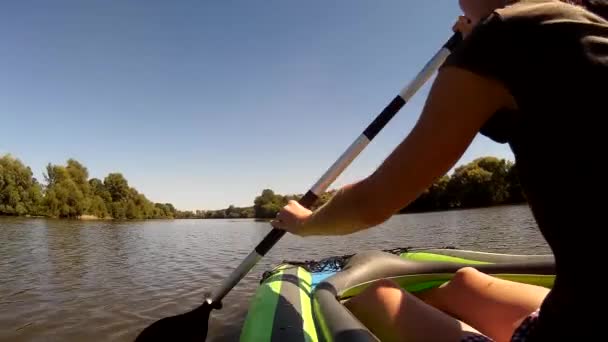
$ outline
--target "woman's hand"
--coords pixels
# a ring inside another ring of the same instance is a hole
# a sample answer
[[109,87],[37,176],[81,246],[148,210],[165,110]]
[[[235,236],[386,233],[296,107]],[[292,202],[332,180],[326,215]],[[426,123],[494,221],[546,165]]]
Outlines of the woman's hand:
[[454,32],[459,32],[462,34],[463,38],[465,38],[470,34],[473,29],[475,25],[472,20],[464,16],[459,16],[458,20],[457,21],[452,28]]
[[313,212],[300,205],[297,201],[290,200],[286,206],[278,213],[275,219],[271,221],[272,226],[279,229],[285,230],[293,234],[301,236],[305,236],[307,235],[305,223],[307,222],[312,213]]

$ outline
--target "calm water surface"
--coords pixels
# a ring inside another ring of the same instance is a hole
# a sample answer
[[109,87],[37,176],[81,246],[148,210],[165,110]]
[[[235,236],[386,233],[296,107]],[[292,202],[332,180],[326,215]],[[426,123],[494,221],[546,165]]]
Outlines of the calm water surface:
[[[164,316],[180,313],[199,304],[204,294],[222,281],[271,229],[267,223],[250,220],[190,220],[123,222],[87,222],[59,220],[0,218],[0,340],[25,341],[131,341],[144,326]],[[373,229],[346,237],[298,238],[287,234],[224,300],[224,309],[214,312],[210,324],[208,341],[237,341],[247,308],[262,272],[283,260],[321,259],[328,256],[348,254],[367,249],[382,249],[411,246],[422,247],[452,246],[477,250],[524,254],[549,253],[548,247],[540,234],[527,206],[510,206],[485,209],[394,216],[384,224]]]

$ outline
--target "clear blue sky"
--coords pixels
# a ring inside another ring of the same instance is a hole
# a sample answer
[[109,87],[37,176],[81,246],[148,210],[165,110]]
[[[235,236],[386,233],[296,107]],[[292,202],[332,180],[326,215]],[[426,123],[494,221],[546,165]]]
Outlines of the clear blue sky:
[[[40,180],[46,163],[64,164],[71,156],[87,166],[92,177],[102,178],[110,172],[119,171],[140,191],[155,202],[172,202],[178,209],[220,209],[232,204],[246,206],[266,187],[281,193],[301,193],[307,190],[337,157],[451,35],[451,26],[459,12],[456,0],[402,1],[231,1],[217,1],[75,1],[19,2],[3,5],[0,14],[0,154],[11,153],[30,166]],[[428,91],[428,84],[397,116],[334,185],[338,186],[368,176],[408,133],[418,117]],[[512,159],[510,149],[479,136],[459,163],[487,154]]]

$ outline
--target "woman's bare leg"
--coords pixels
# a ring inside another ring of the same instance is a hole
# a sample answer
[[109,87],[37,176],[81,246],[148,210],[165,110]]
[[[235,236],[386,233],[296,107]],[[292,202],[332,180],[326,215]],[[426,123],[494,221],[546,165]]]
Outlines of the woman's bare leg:
[[543,287],[519,283],[496,278],[480,272],[473,268],[467,267],[457,271],[453,279],[444,286],[417,294],[418,298],[448,314],[465,322],[486,335],[498,341],[509,341],[514,331],[529,314],[540,307],[542,302],[550,290]]
[[426,304],[413,295],[406,292],[393,282],[388,280],[380,280],[357,296],[345,303],[346,307],[373,333],[382,341],[460,341],[464,336],[477,333],[473,328]]

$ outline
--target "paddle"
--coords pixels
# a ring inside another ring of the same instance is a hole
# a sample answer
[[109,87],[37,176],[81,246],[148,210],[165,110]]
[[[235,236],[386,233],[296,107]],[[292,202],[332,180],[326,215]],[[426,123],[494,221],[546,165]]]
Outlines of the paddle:
[[[135,341],[177,340],[181,341],[202,340],[206,339],[209,318],[212,310],[221,308],[221,301],[227,294],[284,235],[285,231],[273,228],[266,236],[210,297],[206,298],[201,306],[183,314],[167,317],[155,322],[143,330]],[[386,107],[313,186],[298,202],[306,208],[310,208],[320,196],[365,148],[371,141],[410,99],[439,68],[454,48],[462,39],[460,33],[455,33],[421,70],[418,74]]]

